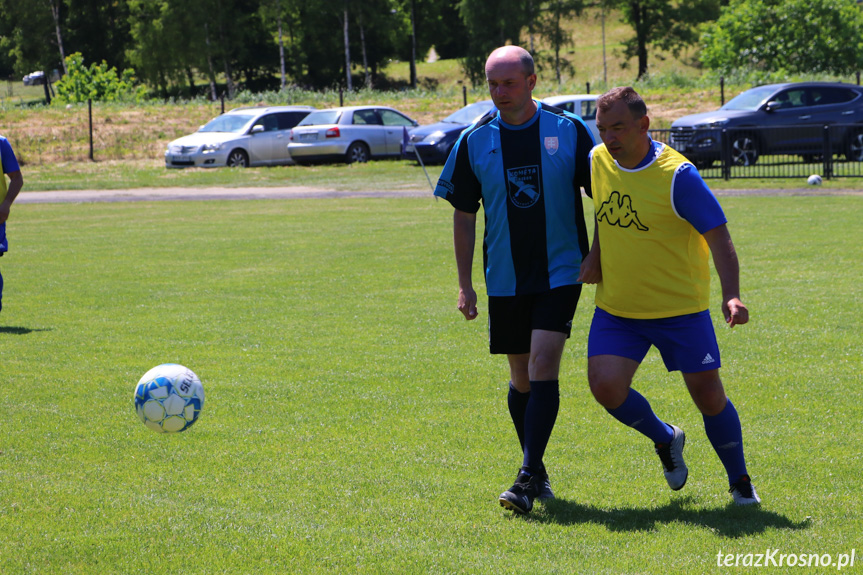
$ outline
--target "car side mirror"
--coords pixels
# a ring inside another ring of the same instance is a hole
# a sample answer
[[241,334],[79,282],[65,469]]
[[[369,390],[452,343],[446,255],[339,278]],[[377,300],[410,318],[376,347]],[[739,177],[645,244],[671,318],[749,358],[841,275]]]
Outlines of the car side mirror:
[[264,126],[260,124],[256,124],[258,125],[253,126],[250,132],[252,134],[259,133],[264,131]]
[[419,122],[415,120],[412,120],[412,124],[414,127],[418,127],[419,126]]
[[769,101],[765,107],[765,111],[769,113],[774,111],[782,107],[782,103],[778,101]]

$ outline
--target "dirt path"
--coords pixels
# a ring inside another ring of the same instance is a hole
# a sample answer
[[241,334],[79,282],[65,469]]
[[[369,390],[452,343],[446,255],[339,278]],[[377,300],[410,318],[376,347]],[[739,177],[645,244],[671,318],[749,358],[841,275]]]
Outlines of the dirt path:
[[[339,191],[325,188],[307,187],[265,187],[243,188],[149,188],[118,190],[80,190],[37,192],[22,192],[16,200],[16,204],[37,203],[76,203],[132,201],[190,201],[223,200],[290,199],[379,197],[433,197],[428,188],[389,191],[370,190],[356,191]],[[797,189],[762,189],[716,190],[717,196],[752,195],[863,195],[863,190],[819,188],[801,188]]]

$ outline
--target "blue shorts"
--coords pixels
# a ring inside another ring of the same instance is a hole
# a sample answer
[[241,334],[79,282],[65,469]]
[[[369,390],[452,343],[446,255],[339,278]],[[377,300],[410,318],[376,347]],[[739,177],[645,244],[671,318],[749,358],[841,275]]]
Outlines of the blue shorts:
[[709,310],[693,314],[661,319],[632,319],[615,316],[596,307],[588,338],[588,357],[599,355],[614,355],[628,358],[641,363],[652,344],[658,349],[668,371],[680,371],[684,373],[695,373],[719,368],[721,364],[718,346]]
[[8,244],[6,234],[6,222],[3,222],[0,226],[0,253],[8,251]]

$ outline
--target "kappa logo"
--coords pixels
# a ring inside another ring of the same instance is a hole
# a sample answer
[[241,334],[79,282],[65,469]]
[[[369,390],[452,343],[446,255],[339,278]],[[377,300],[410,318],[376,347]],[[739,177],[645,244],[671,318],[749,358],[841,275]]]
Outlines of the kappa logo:
[[702,365],[706,365],[708,364],[715,363],[715,359],[714,359],[709,352],[702,361]]
[[602,204],[599,211],[596,216],[598,221],[604,220],[609,224],[627,228],[634,224],[637,229],[641,231],[648,231],[649,228],[642,223],[639,219],[637,213],[632,206],[632,201],[629,195],[622,195],[617,191],[613,191],[608,200]]
[[507,169],[507,188],[509,199],[516,207],[523,208],[527,208],[536,204],[541,196],[541,186],[538,165]]

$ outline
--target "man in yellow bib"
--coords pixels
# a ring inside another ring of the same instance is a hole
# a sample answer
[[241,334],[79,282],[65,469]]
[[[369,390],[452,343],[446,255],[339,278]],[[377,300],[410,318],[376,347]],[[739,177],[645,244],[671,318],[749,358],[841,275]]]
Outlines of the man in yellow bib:
[[[9,216],[11,206],[23,186],[23,179],[17,159],[6,137],[0,136],[0,164],[2,164],[2,174],[0,174],[0,258],[8,251],[8,243],[6,233],[6,222]],[[3,278],[0,273],[0,310],[2,310]],[[5,175],[9,177],[8,186]]]
[[677,491],[685,485],[689,471],[682,457],[686,434],[680,429],[657,418],[647,400],[631,387],[634,375],[650,347],[657,347],[668,371],[681,371],[691,397],[702,414],[707,435],[726,470],[733,499],[739,505],[761,503],[746,469],[740,420],[732,403],[727,398],[719,375],[720,355],[709,311],[709,260],[711,253],[723,292],[722,310],[729,327],[748,322],[748,310],[739,297],[739,264],[722,208],[693,165],[674,149],[650,139],[646,104],[632,88],[614,88],[597,100],[597,126],[603,143],[591,151],[591,173],[596,224],[592,249],[582,264],[580,281],[596,284],[596,307],[588,342],[588,379],[593,396],[612,416],[651,439],[660,458],[669,487]]

